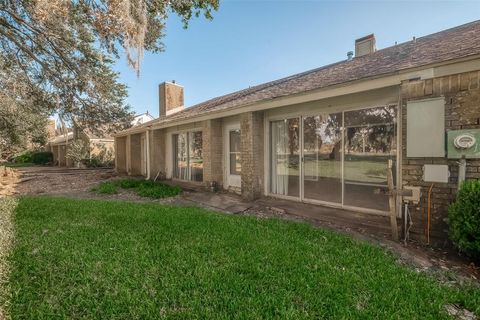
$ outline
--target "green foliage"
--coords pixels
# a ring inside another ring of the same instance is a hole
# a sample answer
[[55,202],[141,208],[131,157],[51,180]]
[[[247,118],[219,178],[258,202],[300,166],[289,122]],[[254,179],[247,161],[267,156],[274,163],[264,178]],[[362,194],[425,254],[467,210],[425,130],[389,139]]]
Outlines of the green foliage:
[[91,191],[96,192],[102,194],[114,194],[118,193],[118,186],[116,183],[109,181],[107,182],[102,182],[97,186],[91,189]]
[[298,222],[214,213],[198,208],[113,201],[81,200],[45,197],[20,198],[15,215],[15,243],[10,259],[10,275],[11,301],[9,309],[12,319],[64,318],[69,319],[339,319],[448,319],[443,306],[447,304],[456,304],[480,315],[480,287],[471,285],[446,286],[427,274],[399,264],[396,257],[383,249],[338,233]]
[[476,258],[480,258],[480,180],[467,180],[462,185],[457,195],[456,201],[449,206],[449,234],[450,238],[460,251],[464,252],[468,255]]
[[113,150],[109,149],[103,144],[98,143],[94,146],[96,150],[95,154],[91,154],[91,158],[90,159],[86,159],[82,162],[86,165],[86,167],[92,168],[99,167],[113,167],[114,165],[114,161]]
[[145,197],[154,198],[156,199],[168,197],[172,197],[178,195],[182,191],[180,187],[176,186],[172,186],[165,184],[155,182],[148,180],[149,181],[144,181],[138,186],[136,190],[138,195]]
[[32,152],[28,151],[14,158],[14,162],[17,163],[21,164],[28,163],[32,163]]
[[172,197],[177,195],[181,193],[182,189],[177,186],[172,186],[165,184],[148,180],[143,180],[128,178],[130,179],[125,179],[113,181],[103,182],[97,186],[91,189],[91,191],[106,194],[112,194],[117,193],[118,188],[127,189],[131,189],[136,192],[139,196],[157,199],[168,197]]
[[90,149],[89,143],[81,139],[77,139],[69,143],[66,154],[66,158],[71,159],[75,165],[79,166],[78,165],[87,158],[89,157]]
[[36,152],[32,153],[32,162],[35,164],[39,165],[43,165],[48,164],[53,162],[53,155],[51,152],[47,151],[39,151],[41,152]]
[[[29,113],[18,113],[19,118],[26,114],[46,116],[56,113],[63,118],[80,126],[101,131],[116,131],[130,126],[131,114],[125,100],[128,95],[126,86],[119,82],[119,74],[113,70],[113,63],[120,58],[119,51],[124,50],[127,63],[139,72],[143,51],[157,52],[164,51],[163,42],[165,22],[169,14],[173,12],[180,16],[186,26],[189,18],[203,14],[208,18],[212,18],[212,11],[218,8],[218,0],[126,1],[67,1],[63,0],[21,1],[1,1],[0,10],[0,103],[6,98],[16,107],[31,108]],[[19,128],[17,124],[25,125],[21,121],[16,121],[11,127],[16,139]]]

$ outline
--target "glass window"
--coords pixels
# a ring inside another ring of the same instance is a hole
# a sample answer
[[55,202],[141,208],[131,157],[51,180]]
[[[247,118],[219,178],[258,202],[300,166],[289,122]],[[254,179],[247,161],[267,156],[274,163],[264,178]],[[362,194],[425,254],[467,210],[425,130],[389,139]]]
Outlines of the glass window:
[[240,140],[241,142],[240,130],[236,129],[238,130],[231,130],[229,133],[229,150],[230,156],[229,154],[230,168],[230,174],[235,175],[240,175],[241,173],[241,149]]
[[341,203],[342,199],[341,160],[342,138],[341,125],[342,127],[342,113],[337,113],[333,114],[320,114],[315,116],[305,117],[303,126],[304,136],[304,148],[303,152],[304,160],[304,197],[307,199],[319,200],[328,202]]
[[173,177],[177,179],[197,181],[203,181],[203,158],[202,154],[203,146],[202,131],[198,131],[196,132],[182,133],[173,135]]
[[275,194],[299,197],[300,183],[300,161],[299,138],[299,118],[294,118],[271,122],[271,182],[271,192]]
[[344,204],[352,206],[388,211],[388,197],[385,193],[387,189],[387,171],[388,161],[392,159],[394,166],[392,170],[395,178],[395,164],[397,148],[396,139],[396,107],[388,106],[386,107],[372,108],[349,112],[345,112],[344,171]]
[[174,162],[174,166],[173,177],[179,179],[186,180],[188,176],[188,170],[187,141],[187,137],[185,133],[180,134],[175,134],[173,137]]
[[196,132],[189,132],[189,158],[190,176],[190,180],[195,181],[203,181],[203,161],[202,152],[203,148],[202,144],[203,144],[202,134],[201,130]]

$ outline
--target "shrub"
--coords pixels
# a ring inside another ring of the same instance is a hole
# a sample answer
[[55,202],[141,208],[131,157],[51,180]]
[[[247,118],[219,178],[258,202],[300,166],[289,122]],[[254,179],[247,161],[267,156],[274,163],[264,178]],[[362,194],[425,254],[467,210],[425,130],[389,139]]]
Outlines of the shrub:
[[480,180],[467,180],[462,185],[457,195],[456,201],[449,206],[449,237],[460,251],[474,258],[480,258]]
[[15,157],[14,160],[15,163],[23,164],[24,163],[32,163],[32,152],[26,152],[20,155]]
[[109,182],[102,182],[97,186],[91,189],[91,191],[92,191],[103,194],[115,194],[117,193],[118,185],[113,182],[107,181]]
[[132,179],[126,179],[118,181],[118,183],[121,188],[128,189],[136,188],[143,182],[142,180]]
[[82,162],[83,160],[88,158],[89,157],[90,147],[88,143],[80,139],[76,139],[70,143],[66,153],[66,158],[71,159],[75,165],[75,166],[79,166]]
[[181,188],[177,186],[172,186],[160,183],[156,183],[152,181],[143,181],[137,188],[137,194],[143,197],[155,198],[157,199],[159,198],[172,197],[177,195],[181,192]]
[[118,188],[127,189],[133,189],[139,196],[157,199],[162,198],[168,197],[172,197],[177,195],[183,190],[177,186],[172,186],[165,184],[148,180],[128,179],[124,179],[122,180],[103,182],[97,186],[91,189],[91,191],[99,193],[108,194],[113,194],[117,193]]
[[52,163],[53,161],[53,155],[51,152],[47,151],[39,151],[41,152],[36,152],[32,153],[32,162],[35,164],[43,165],[45,164]]

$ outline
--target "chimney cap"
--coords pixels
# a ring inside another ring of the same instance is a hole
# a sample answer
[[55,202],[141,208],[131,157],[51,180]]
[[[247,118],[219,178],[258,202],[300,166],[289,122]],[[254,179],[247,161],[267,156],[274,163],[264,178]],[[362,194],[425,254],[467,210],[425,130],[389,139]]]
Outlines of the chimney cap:
[[355,40],[356,44],[358,42],[366,41],[365,40],[375,39],[375,37],[374,33],[367,35],[362,37]]
[[347,54],[347,58],[348,60],[352,60],[354,53],[353,51],[348,51]]

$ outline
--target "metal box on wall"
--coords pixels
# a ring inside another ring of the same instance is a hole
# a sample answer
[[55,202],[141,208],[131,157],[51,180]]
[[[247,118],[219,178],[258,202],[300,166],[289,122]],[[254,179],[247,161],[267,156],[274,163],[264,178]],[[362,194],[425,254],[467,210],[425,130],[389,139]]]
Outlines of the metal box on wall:
[[447,132],[447,154],[448,158],[455,159],[459,159],[464,157],[468,159],[476,158],[480,158],[480,129],[466,129],[462,130],[453,130]]

